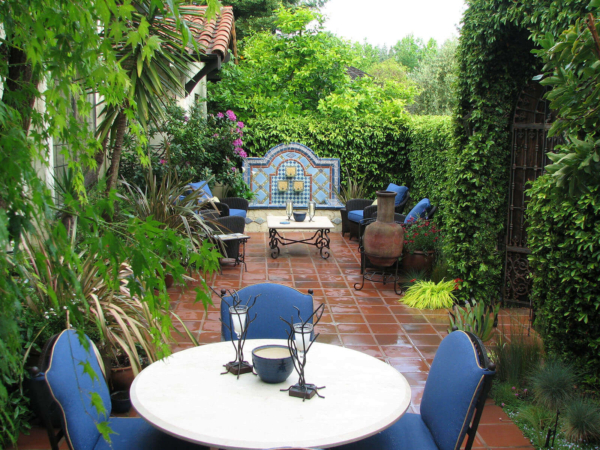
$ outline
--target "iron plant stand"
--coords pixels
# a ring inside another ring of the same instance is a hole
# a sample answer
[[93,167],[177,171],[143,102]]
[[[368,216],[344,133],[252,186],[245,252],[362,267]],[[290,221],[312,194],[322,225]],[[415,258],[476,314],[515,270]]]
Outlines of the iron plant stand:
[[[232,373],[239,379],[240,374],[252,373],[253,367],[251,364],[244,360],[243,349],[246,339],[248,329],[251,323],[256,319],[257,315],[255,313],[254,318],[250,319],[250,310],[255,305],[258,295],[248,301],[245,305],[241,305],[241,301],[235,289],[228,292],[233,300],[233,305],[229,305],[224,299],[226,292],[223,288],[221,291],[221,301],[225,303],[230,309],[240,306],[246,306],[247,308],[244,319],[237,318],[240,322],[241,333],[239,335],[235,329],[233,315],[230,311],[229,318],[229,324],[224,323],[220,318],[221,323],[230,331],[231,341],[236,353],[235,361],[231,361],[224,365],[226,370],[221,374]],[[235,333],[238,337],[237,341],[233,340]],[[241,323],[242,320],[245,322]]]
[[[289,322],[281,317],[279,318],[288,325],[290,329],[288,332],[288,347],[292,356],[294,367],[299,376],[299,381],[295,384],[286,389],[281,389],[282,393],[286,391],[293,397],[302,398],[303,400],[310,399],[316,395],[321,398],[326,398],[319,393],[319,389],[324,389],[326,386],[318,387],[314,384],[306,383],[304,371],[306,363],[306,355],[318,337],[320,333],[315,335],[308,346],[303,342],[304,352],[299,352],[296,343],[296,334],[292,317]],[[294,307],[298,312],[299,323],[303,329],[308,323],[313,327],[317,325],[323,314],[325,305],[321,304],[305,322],[301,319],[300,310],[296,307]],[[317,317],[313,325],[312,321],[313,317]]]
[[[362,283],[354,283],[354,289],[359,291],[363,289],[365,280],[373,282],[381,283],[384,285],[389,282],[393,283],[394,291],[397,295],[402,295],[402,289],[399,293],[397,288],[399,279],[398,272],[399,260],[396,261],[393,266],[394,273],[390,273],[384,268],[379,268],[379,270],[366,270],[366,258],[363,258],[361,270],[362,276]],[[369,255],[365,254],[363,255],[367,256]]]
[[319,249],[320,255],[323,259],[327,259],[330,255],[329,251],[330,247],[329,229],[320,229],[316,230],[313,236],[307,239],[295,240],[284,237],[279,234],[278,230],[274,228],[269,228],[269,244],[271,251],[271,257],[276,260],[280,253],[279,245],[284,246],[298,243],[302,243],[315,246]]

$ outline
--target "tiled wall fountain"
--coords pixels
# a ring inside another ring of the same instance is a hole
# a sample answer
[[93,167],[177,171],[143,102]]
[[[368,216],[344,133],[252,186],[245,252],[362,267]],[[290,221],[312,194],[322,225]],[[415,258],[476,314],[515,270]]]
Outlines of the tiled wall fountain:
[[259,226],[266,222],[267,215],[284,215],[283,211],[268,211],[275,209],[283,209],[287,200],[292,200],[296,209],[306,209],[309,200],[315,201],[317,205],[317,214],[328,215],[337,226],[340,222],[338,210],[344,206],[337,198],[340,186],[340,160],[336,158],[318,158],[311,149],[304,145],[296,143],[281,144],[269,150],[262,158],[250,157],[245,159],[243,167],[245,180],[255,195],[255,199],[251,201],[247,222],[247,231],[266,231]]

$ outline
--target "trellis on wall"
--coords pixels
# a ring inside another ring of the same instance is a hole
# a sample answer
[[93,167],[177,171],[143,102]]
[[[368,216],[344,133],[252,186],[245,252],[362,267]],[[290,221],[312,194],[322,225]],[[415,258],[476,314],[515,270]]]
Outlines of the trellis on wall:
[[557,137],[548,137],[548,133],[553,121],[553,115],[549,108],[549,102],[542,98],[547,90],[537,82],[530,82],[521,93],[515,109],[512,127],[512,138],[510,168],[509,197],[506,226],[503,295],[503,301],[530,307],[530,296],[532,284],[529,267],[526,229],[527,225],[525,211],[529,200],[526,191],[533,181],[543,174],[548,159],[546,153],[551,152],[559,142]]

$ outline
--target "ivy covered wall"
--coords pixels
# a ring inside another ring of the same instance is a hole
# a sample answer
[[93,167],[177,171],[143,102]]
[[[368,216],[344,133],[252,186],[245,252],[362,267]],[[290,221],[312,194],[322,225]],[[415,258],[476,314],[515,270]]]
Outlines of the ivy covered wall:
[[520,92],[531,79],[542,70],[542,61],[530,52],[536,47],[535,40],[547,32],[557,33],[581,16],[587,2],[568,0],[529,0],[518,2],[510,0],[471,0],[464,16],[457,57],[459,62],[458,87],[458,105],[454,118],[455,145],[451,149],[448,171],[448,189],[445,196],[445,243],[450,265],[465,282],[461,291],[463,298],[474,297],[488,302],[500,300],[503,262],[503,249],[508,191],[508,171],[510,151],[512,115]]

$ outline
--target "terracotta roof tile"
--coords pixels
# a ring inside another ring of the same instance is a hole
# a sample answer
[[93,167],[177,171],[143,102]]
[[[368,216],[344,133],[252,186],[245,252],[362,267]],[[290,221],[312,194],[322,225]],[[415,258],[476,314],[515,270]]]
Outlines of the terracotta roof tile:
[[[221,12],[206,25],[205,19],[201,17],[185,16],[186,20],[190,21],[203,27],[202,31],[194,33],[196,40],[205,54],[219,54],[224,59],[228,52],[228,48],[232,47],[236,54],[234,14],[231,6],[225,6],[221,8]],[[194,8],[206,12],[207,6],[195,6],[191,5],[186,8]]]

